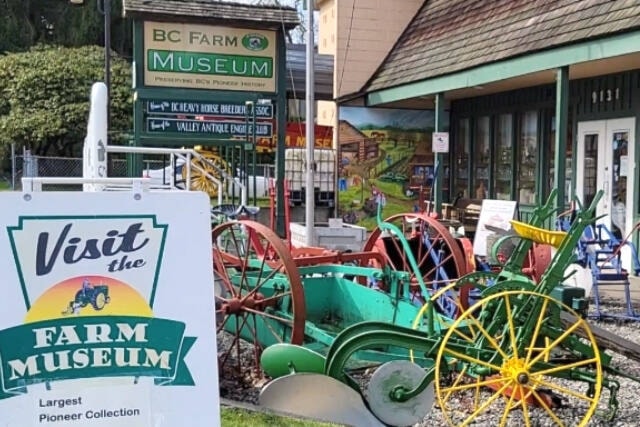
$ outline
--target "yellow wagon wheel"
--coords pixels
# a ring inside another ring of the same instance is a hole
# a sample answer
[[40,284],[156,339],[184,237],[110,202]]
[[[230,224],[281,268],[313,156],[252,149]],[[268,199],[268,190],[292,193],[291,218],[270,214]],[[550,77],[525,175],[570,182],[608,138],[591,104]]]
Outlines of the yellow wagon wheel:
[[[206,193],[211,197],[216,197],[218,194],[218,185],[208,178],[208,174],[222,181],[222,177],[219,170],[224,170],[227,174],[231,175],[229,167],[225,160],[216,154],[211,152],[199,152],[206,160],[195,158],[191,160],[191,168],[190,189],[198,191],[202,191]],[[187,180],[187,168],[182,168],[182,179]]]
[[[536,426],[540,425],[571,426],[585,426],[595,411],[602,387],[602,366],[595,338],[586,321],[570,308],[549,296],[529,291],[504,291],[484,298],[467,310],[453,322],[444,336],[436,358],[436,393],[439,405],[448,424],[454,426],[465,426],[482,422],[497,426]],[[529,342],[522,342],[523,331],[522,318],[514,319],[515,307],[525,301],[537,301],[539,310],[529,313],[527,317],[535,316],[536,322]],[[556,319],[560,310],[570,313],[573,319],[553,337],[545,336],[544,330],[551,319]],[[577,338],[592,348],[592,354],[580,356],[571,351],[569,339]],[[504,316],[501,328],[489,328],[484,316],[497,319],[496,306]],[[582,374],[592,377],[592,383],[571,379],[569,374],[572,369],[579,369]],[[462,352],[460,344],[468,346],[472,351]],[[488,421],[488,417],[496,418]]]

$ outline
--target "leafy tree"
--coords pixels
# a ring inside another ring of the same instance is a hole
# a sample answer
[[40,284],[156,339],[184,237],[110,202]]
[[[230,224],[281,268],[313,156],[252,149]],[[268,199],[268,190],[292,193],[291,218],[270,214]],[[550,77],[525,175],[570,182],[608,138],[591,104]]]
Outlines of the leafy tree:
[[[0,156],[12,143],[29,148],[37,155],[54,155],[67,156],[80,154],[86,133],[91,87],[94,82],[103,80],[104,64],[104,51],[102,47],[92,46],[73,48],[38,46],[27,52],[0,56]],[[111,63],[111,114],[110,133],[112,142],[117,142],[123,133],[132,128],[132,101],[130,64],[114,53]]]

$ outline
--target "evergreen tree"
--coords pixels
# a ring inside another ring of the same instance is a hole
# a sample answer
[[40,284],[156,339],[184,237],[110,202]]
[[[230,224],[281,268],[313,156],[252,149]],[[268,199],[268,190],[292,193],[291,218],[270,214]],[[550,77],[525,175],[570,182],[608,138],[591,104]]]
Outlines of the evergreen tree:
[[101,12],[102,1],[111,1],[111,48],[124,57],[131,58],[132,46],[132,26],[130,20],[122,18],[122,2],[114,0],[100,0],[97,4],[90,0],[81,6],[73,5],[67,0],[0,0],[0,53],[27,51],[33,46],[44,43],[72,47],[91,45],[104,46],[104,16]]
[[[69,48],[54,46],[36,46],[29,51],[0,56],[0,159],[11,143],[30,148],[36,155],[48,155],[69,156],[81,154],[88,119],[90,94],[93,83],[103,80],[104,66],[104,51],[102,47],[92,46]],[[132,128],[132,100],[130,63],[113,53],[111,64],[111,108],[110,139],[112,143],[122,142],[125,132]]]

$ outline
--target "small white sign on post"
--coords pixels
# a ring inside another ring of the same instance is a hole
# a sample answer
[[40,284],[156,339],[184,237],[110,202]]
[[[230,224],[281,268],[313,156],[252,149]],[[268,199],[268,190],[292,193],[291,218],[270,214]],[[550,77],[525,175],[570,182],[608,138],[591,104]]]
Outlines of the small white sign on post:
[[434,132],[432,135],[432,151],[435,153],[449,153],[449,132]]
[[0,263],[2,294],[0,301],[0,426],[23,427],[43,426],[54,427],[145,427],[220,426],[220,418],[211,253],[209,199],[204,193],[196,192],[56,192],[30,193],[0,192]]

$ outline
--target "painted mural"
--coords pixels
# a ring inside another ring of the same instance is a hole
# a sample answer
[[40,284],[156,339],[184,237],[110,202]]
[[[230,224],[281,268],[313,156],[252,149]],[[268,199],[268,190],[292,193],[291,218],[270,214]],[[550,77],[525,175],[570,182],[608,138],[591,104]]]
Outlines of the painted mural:
[[434,174],[434,156],[431,145],[435,114],[430,110],[408,110],[353,107],[342,107],[340,111],[339,146],[340,169],[338,174],[339,210],[345,222],[356,223],[371,228],[375,226],[376,200],[383,200],[383,218],[398,213],[423,211],[426,205],[424,201],[429,200]]

